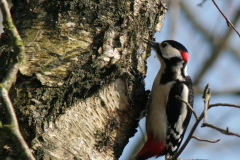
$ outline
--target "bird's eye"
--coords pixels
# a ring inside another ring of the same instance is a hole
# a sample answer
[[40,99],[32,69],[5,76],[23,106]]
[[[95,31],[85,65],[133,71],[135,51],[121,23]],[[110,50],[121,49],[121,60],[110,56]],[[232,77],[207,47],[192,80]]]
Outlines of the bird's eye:
[[162,43],[161,45],[164,49],[167,45],[167,43]]

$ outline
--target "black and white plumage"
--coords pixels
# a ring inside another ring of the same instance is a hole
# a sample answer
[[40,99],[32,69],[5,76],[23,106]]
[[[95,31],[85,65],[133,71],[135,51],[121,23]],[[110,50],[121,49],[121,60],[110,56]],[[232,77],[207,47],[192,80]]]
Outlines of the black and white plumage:
[[189,57],[187,49],[181,44],[175,41],[171,40],[164,41],[160,43],[154,42],[155,41],[146,40],[149,45],[157,52],[157,56],[161,63],[161,67],[155,79],[152,87],[151,96],[151,101],[148,110],[146,121],[146,129],[148,137],[147,141],[141,150],[134,159],[141,160],[149,158],[155,156],[159,156],[166,155],[166,159],[171,158],[177,151],[182,141],[185,132],[191,117],[191,110],[182,102],[174,97],[177,95],[186,101],[191,105],[193,105],[193,90],[191,78],[187,75],[187,64]]

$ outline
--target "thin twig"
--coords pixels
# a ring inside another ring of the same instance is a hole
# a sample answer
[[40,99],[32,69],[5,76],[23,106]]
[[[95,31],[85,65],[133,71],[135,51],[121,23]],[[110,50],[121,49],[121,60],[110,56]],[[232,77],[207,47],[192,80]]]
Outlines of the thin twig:
[[209,105],[209,109],[213,107],[221,106],[225,106],[237,108],[240,108],[240,105],[233,104],[225,103],[217,103]]
[[[182,9],[182,10],[193,26],[197,31],[201,32],[201,33],[205,39],[205,41],[212,46],[213,46],[219,43],[222,38],[219,34],[213,34],[210,30],[209,32],[209,28],[206,28],[202,22],[198,21],[195,17],[196,17],[194,13],[193,13],[191,9],[190,10],[187,4],[180,1],[180,5]],[[234,54],[240,59],[240,55],[237,49],[236,49],[232,46],[228,44],[227,43],[225,48]],[[238,17],[239,13],[240,10],[238,10],[235,17]],[[214,94],[216,94],[212,92],[212,96]],[[234,20],[233,23],[234,25]],[[237,93],[232,93],[235,94]],[[236,26],[236,23],[235,24]],[[202,91],[201,92],[202,94]]]
[[209,82],[205,87],[204,89],[202,98],[205,99],[206,93],[207,95],[207,90],[210,84]]
[[183,102],[187,105],[194,115],[197,120],[198,118],[198,117],[196,113],[193,109],[191,105],[187,102],[177,95],[174,96],[179,100]]
[[202,2],[197,5],[197,6],[202,7],[203,3],[204,3],[208,0],[203,0]]
[[224,134],[229,135],[233,135],[239,137],[240,137],[240,134],[231,132],[231,130],[230,132],[228,127],[225,129],[223,129],[212,124],[208,123],[204,123],[203,122],[202,127],[206,127],[206,126],[217,130]]
[[[188,144],[192,137],[198,140],[203,141],[214,143],[215,143],[221,140],[219,139],[215,141],[214,141],[203,139],[193,136],[193,134],[201,120],[203,119],[205,115],[204,116],[205,109],[200,116],[196,119],[196,121],[193,126],[187,138],[181,147],[174,156],[170,159],[168,160],[176,160],[185,148],[187,144]],[[206,107],[204,108],[210,108],[211,105],[211,107],[220,106],[228,106],[240,108],[240,106],[239,105],[235,105],[224,103],[216,103],[218,104],[209,105],[209,103],[211,96],[210,89],[208,88],[209,86],[209,84],[207,84],[204,90],[203,95],[204,100],[205,98],[205,103]],[[239,137],[240,137],[240,135],[238,133],[234,133],[229,131],[228,126],[226,130],[223,129],[208,123],[204,123],[203,122],[202,127],[204,127],[206,126],[217,130],[224,134],[229,135],[233,135]],[[185,103],[187,103],[179,97],[178,96],[174,96],[177,98]],[[192,109],[191,105],[190,108]]]
[[230,21],[224,14],[218,6],[214,0],[212,0],[214,4],[222,15],[225,19],[227,23],[227,25],[232,27],[238,35],[240,38],[240,34],[235,27]]
[[1,128],[7,132],[11,138],[21,151],[21,157],[22,159],[31,160],[35,160],[35,158],[32,154],[20,131],[17,118],[11,100],[10,100],[8,92],[16,79],[16,76],[19,69],[19,65],[23,60],[25,54],[25,50],[22,39],[21,38],[16,28],[13,23],[9,9],[8,4],[6,0],[0,0],[0,6],[3,17],[3,24],[8,34],[9,34],[12,39],[13,43],[14,55],[13,60],[10,65],[5,77],[0,85],[0,100],[2,104],[3,108],[4,106],[6,110],[7,120],[7,124],[1,124]]
[[[210,89],[208,88],[204,97],[205,97],[204,103],[205,101],[204,110],[204,122],[203,120],[204,123],[207,122],[207,113],[209,105],[209,103],[211,96]],[[208,84],[207,86],[209,86]]]
[[[231,34],[234,30],[231,28],[228,29],[226,33],[225,32],[223,36],[219,36],[218,34],[213,35],[211,31],[207,30],[203,24],[203,23],[200,22],[196,20],[194,13],[189,8],[187,5],[187,3],[185,3],[182,1],[180,1],[180,4],[187,18],[191,20],[190,21],[194,28],[195,29],[200,32],[201,32],[205,39],[212,47],[210,51],[210,53],[212,53],[211,57],[207,60],[205,62],[201,70],[197,75],[194,81],[195,86],[196,86],[200,83],[203,76],[214,63],[222,51],[223,50],[227,48],[239,58],[240,58],[240,56],[239,52],[235,52],[235,49],[227,43],[228,39],[229,39]],[[240,10],[238,10],[233,20],[232,21],[233,25],[236,25],[239,19],[240,15]],[[213,47],[216,46],[218,47]]]
[[[213,45],[212,49],[212,53],[211,57],[207,60],[205,62],[201,70],[196,76],[194,83],[196,85],[198,85],[200,82],[205,73],[207,72],[210,67],[211,69],[211,67],[225,48],[227,46],[229,38],[230,38],[231,34],[234,30],[233,31],[230,27],[222,37],[218,43],[218,44]],[[240,10],[239,9],[237,13],[233,20],[233,24],[237,24],[238,20],[240,16]]]
[[214,140],[202,139],[198,137],[194,136],[191,137],[199,141],[202,141],[212,143],[216,143],[220,141],[221,139]]
[[18,121],[16,115],[14,111],[14,108],[8,94],[8,92],[6,88],[0,88],[0,99],[2,103],[2,107],[3,106],[6,108],[8,120],[10,123],[2,125],[2,129],[8,133],[10,137],[18,147],[20,149],[21,153],[21,157],[22,159],[31,160],[35,160],[35,159],[30,150],[21,133],[18,125]]
[[198,119],[196,121],[189,134],[187,138],[181,147],[177,152],[170,160],[176,160],[179,155],[180,155],[187,145],[191,139],[193,135],[193,134],[201,120],[202,120],[204,116],[203,112]]

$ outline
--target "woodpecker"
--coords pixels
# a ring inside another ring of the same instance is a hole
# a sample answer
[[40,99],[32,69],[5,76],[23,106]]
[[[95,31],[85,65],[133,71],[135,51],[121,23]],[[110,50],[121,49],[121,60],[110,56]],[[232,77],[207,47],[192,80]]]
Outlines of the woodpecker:
[[161,65],[160,69],[155,79],[153,84],[151,93],[148,104],[149,104],[147,113],[146,122],[146,130],[148,139],[140,151],[135,157],[134,160],[144,160],[155,156],[157,157],[165,155],[165,159],[170,159],[177,151],[182,141],[185,132],[190,120],[192,114],[190,109],[186,105],[186,104],[179,100],[175,96],[177,95],[187,102],[193,107],[193,98],[194,98],[192,82],[191,79],[187,73],[187,63],[189,59],[189,55],[187,49],[180,43],[173,40],[167,40],[160,43],[153,41],[145,39],[146,43],[156,52],[157,56],[160,61]]

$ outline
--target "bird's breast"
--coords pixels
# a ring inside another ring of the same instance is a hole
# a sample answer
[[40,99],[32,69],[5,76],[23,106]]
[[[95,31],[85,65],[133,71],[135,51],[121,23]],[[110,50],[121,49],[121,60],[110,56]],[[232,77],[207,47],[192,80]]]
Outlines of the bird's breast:
[[153,84],[151,94],[151,101],[148,112],[146,120],[146,127],[147,131],[152,133],[154,137],[161,141],[166,139],[167,125],[166,107],[168,99],[168,96],[171,88],[175,82],[176,81],[172,81],[162,85],[159,84],[160,78],[156,77],[156,78]]

